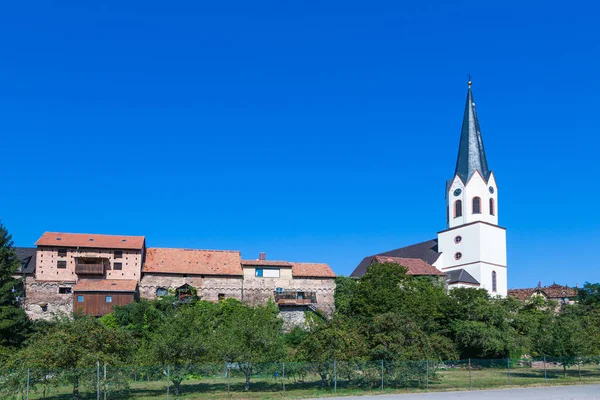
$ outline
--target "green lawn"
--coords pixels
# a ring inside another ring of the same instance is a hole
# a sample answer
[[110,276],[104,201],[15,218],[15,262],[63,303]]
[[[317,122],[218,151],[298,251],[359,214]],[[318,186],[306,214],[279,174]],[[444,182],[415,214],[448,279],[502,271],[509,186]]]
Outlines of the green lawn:
[[[386,382],[387,386],[381,389],[375,379],[371,379],[372,387],[358,387],[339,376],[337,384],[337,393],[333,391],[333,386],[322,388],[318,376],[309,375],[302,381],[285,378],[286,392],[283,391],[283,383],[281,377],[253,377],[249,392],[244,392],[244,379],[238,376],[230,378],[230,389],[228,394],[228,380],[224,377],[195,380],[187,380],[182,383],[182,392],[178,398],[185,399],[272,399],[321,397],[368,394],[435,391],[472,390],[493,388],[600,383],[600,365],[584,365],[579,372],[576,366],[568,369],[566,378],[561,367],[548,367],[544,380],[544,368],[512,368],[509,382],[507,370],[502,368],[469,369],[465,368],[438,369],[430,380],[428,390],[426,381],[404,381],[404,387],[391,387],[391,383]],[[106,399],[118,399],[129,398],[153,400],[166,398],[167,390],[166,379],[162,381],[131,381],[127,390],[118,392],[109,392]],[[72,398],[70,387],[50,388],[45,398],[55,400]],[[95,381],[82,384],[82,398],[96,399]],[[30,399],[43,399],[41,388],[30,392]],[[172,384],[169,398],[174,398]],[[21,399],[20,395],[15,395],[13,399]]]

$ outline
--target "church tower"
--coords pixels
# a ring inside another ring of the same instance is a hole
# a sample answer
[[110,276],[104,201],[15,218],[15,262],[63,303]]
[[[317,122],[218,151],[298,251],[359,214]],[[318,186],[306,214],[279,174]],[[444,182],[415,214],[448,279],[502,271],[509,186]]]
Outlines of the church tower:
[[438,233],[438,251],[442,254],[434,264],[439,270],[450,275],[449,286],[465,286],[486,288],[491,295],[507,296],[506,230],[498,225],[498,190],[494,174],[488,166],[471,87],[472,83],[469,80],[466,104],[464,113],[454,178],[446,183],[446,199],[447,229]]

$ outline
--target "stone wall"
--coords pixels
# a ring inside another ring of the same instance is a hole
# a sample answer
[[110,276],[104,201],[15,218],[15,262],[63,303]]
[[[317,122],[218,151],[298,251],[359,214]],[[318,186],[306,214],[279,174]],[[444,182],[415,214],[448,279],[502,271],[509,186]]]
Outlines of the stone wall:
[[283,319],[284,323],[283,325],[283,329],[288,332],[296,326],[304,328],[306,323],[306,313],[309,309],[306,307],[285,307],[280,310],[279,317]]
[[60,288],[72,288],[76,282],[55,281],[57,282],[37,281],[32,277],[27,277],[26,282],[26,297],[24,300],[23,306],[28,316],[33,320],[40,319],[49,320],[56,316],[63,314],[71,316],[73,309],[73,293],[63,294],[58,293]]
[[156,289],[161,288],[173,290],[187,284],[197,289],[197,293],[202,300],[217,301],[219,294],[223,294],[227,298],[242,299],[242,294],[243,280],[241,276],[236,276],[202,277],[198,275],[168,274],[157,274],[145,273],[139,285],[140,297],[148,299],[156,299]]

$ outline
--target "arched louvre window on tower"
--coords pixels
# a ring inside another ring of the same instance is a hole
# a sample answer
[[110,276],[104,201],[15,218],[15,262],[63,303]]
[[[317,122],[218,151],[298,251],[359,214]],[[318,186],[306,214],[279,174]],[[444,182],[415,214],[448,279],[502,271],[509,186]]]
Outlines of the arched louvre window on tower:
[[495,215],[495,205],[494,200],[495,199],[491,198],[489,200],[489,209],[490,215]]
[[481,212],[481,199],[478,197],[474,197],[472,203],[472,213],[475,214],[480,214]]
[[460,200],[456,200],[455,203],[454,217],[456,218],[462,216],[462,201]]
[[495,292],[497,291],[497,275],[495,271],[492,271],[492,291]]

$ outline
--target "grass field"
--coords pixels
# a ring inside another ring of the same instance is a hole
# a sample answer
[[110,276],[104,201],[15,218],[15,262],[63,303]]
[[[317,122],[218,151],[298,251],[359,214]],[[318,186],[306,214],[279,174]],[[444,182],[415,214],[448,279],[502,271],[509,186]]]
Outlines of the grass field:
[[[187,399],[261,399],[306,398],[357,395],[400,393],[412,393],[432,391],[474,390],[496,388],[600,383],[600,365],[584,365],[579,370],[577,366],[567,369],[567,377],[564,377],[562,367],[548,367],[545,374],[543,368],[533,368],[527,367],[515,368],[510,371],[510,382],[507,369],[499,368],[484,368],[477,369],[459,368],[437,369],[429,380],[411,380],[403,382],[404,387],[392,387],[392,383],[386,381],[382,390],[379,383],[371,382],[371,387],[357,387],[357,382],[345,380],[341,375],[337,380],[337,390],[334,392],[333,383],[323,388],[317,375],[308,375],[301,381],[291,378],[282,379],[274,376],[253,376],[249,392],[244,390],[244,379],[238,375],[229,379],[229,392],[227,379],[223,377],[186,380],[182,382],[180,395],[176,398]],[[167,398],[167,379],[160,381],[130,381],[127,389],[119,391],[108,390],[106,399],[117,399],[130,398],[151,400]],[[72,388],[67,386],[47,388],[45,399],[55,400],[72,398]],[[96,399],[95,380],[81,386],[81,398]],[[44,395],[40,386],[30,392],[29,399],[42,399]],[[24,392],[7,398],[23,399]],[[175,398],[171,383],[169,398]],[[104,395],[101,382],[101,399]],[[282,390],[285,382],[286,392]]]

